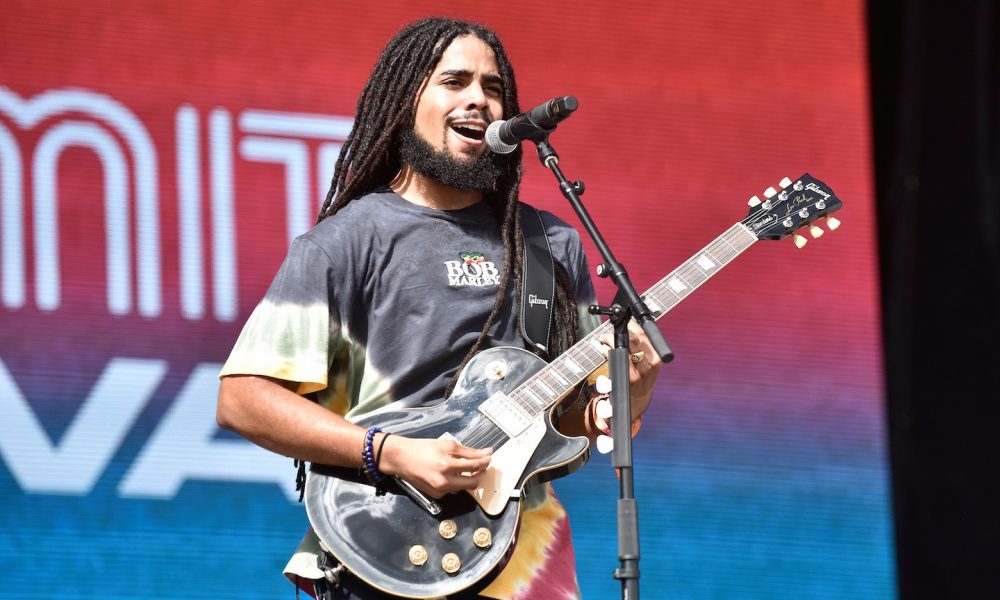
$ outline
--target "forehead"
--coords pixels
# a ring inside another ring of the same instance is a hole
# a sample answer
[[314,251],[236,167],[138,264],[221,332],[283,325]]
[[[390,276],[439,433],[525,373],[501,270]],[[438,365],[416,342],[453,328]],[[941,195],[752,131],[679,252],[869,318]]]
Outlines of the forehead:
[[498,70],[495,54],[492,48],[482,40],[473,35],[466,34],[454,39],[444,52],[433,73],[439,73],[445,71],[465,71],[496,74]]

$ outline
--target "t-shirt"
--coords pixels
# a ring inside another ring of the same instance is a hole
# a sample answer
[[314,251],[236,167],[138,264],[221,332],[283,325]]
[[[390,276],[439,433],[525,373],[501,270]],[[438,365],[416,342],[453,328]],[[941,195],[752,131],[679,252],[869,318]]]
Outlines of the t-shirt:
[[[477,338],[493,305],[504,263],[498,219],[485,201],[451,212],[412,204],[386,188],[355,199],[294,241],[272,284],[246,323],[221,374],[264,375],[298,383],[298,394],[313,394],[320,404],[352,420],[384,406],[413,407],[440,402],[450,379]],[[483,594],[499,597],[578,597],[568,521],[550,486],[535,486],[526,504],[515,553],[497,580]],[[590,331],[598,322],[585,311],[595,298],[578,232],[552,214],[540,211],[554,259],[565,269],[573,285],[581,317],[581,334]],[[524,347],[516,319],[515,285],[511,284],[484,348],[499,346]],[[312,579],[322,576],[315,565],[316,539],[310,530],[285,572]]]

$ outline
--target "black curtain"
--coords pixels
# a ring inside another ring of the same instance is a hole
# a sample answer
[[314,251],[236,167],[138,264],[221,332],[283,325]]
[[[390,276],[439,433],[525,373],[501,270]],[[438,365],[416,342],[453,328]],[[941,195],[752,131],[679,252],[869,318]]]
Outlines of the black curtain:
[[869,2],[869,38],[887,400],[900,598],[1000,598],[1000,332],[1000,2],[996,0],[891,0]]

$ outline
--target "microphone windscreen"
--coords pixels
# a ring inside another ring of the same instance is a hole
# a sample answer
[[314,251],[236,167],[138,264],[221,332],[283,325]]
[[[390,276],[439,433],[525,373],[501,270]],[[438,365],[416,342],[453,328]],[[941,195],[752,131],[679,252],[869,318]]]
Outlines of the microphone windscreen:
[[486,128],[485,138],[487,145],[492,151],[498,154],[508,154],[512,152],[517,148],[517,144],[508,144],[500,139],[500,128],[507,121],[501,120],[495,120]]

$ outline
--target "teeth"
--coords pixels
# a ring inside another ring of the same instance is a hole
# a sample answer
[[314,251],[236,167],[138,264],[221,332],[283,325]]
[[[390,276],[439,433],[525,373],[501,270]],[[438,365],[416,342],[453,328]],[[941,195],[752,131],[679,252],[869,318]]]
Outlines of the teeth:
[[456,124],[454,123],[450,126],[461,136],[467,138],[478,140],[482,140],[485,134],[485,128],[477,124],[466,124],[462,123]]

